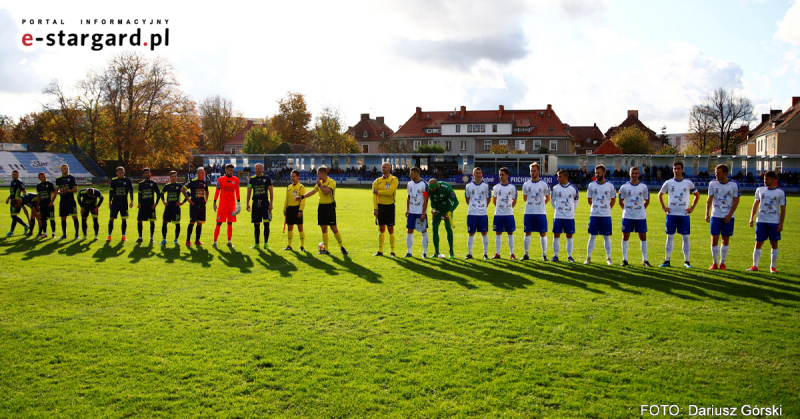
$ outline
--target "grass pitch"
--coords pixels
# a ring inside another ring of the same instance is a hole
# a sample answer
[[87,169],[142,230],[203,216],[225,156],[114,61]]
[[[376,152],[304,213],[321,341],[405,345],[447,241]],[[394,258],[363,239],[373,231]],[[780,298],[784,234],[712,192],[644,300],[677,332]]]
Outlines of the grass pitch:
[[[456,212],[456,260],[373,257],[378,239],[369,190],[342,188],[337,192],[339,225],[350,256],[343,258],[331,236],[332,256],[317,256],[316,196],[307,202],[306,253],[284,251],[283,217],[276,208],[269,251],[248,249],[254,239],[248,213],[241,214],[234,230],[235,248],[211,249],[213,223],[204,227],[202,248],[173,245],[171,227],[168,246],[121,244],[119,219],[112,242],[38,240],[16,237],[0,239],[0,416],[7,417],[425,417],[640,417],[641,404],[677,404],[688,417],[688,406],[782,405],[784,417],[800,417],[800,313],[800,229],[794,218],[800,198],[790,197],[777,274],[743,272],[751,264],[754,231],[746,225],[753,194],[743,194],[726,272],[706,270],[711,263],[709,229],[703,218],[705,195],[693,215],[692,260],[696,270],[641,268],[638,241],[632,237],[629,268],[605,265],[599,239],[593,265],[510,261],[505,243],[501,261],[463,260],[466,250],[465,203]],[[664,218],[654,195],[649,215],[650,262],[657,266],[664,256]],[[588,206],[583,200],[578,210],[575,258],[582,262],[586,253]],[[405,255],[405,191],[398,192],[397,254]],[[620,263],[620,211],[614,207],[614,263]],[[517,206],[516,254],[522,256],[522,207]],[[108,209],[101,209],[100,238],[105,238]],[[9,224],[8,205],[0,207],[4,233]],[[135,221],[129,222],[128,237],[137,237]],[[283,203],[284,188],[276,188],[276,202]],[[679,239],[672,259],[682,260]],[[760,266],[769,267],[767,244]],[[531,255],[538,255],[538,240],[533,241]],[[483,244],[476,239],[475,253],[480,256]],[[415,255],[422,253],[417,235]],[[490,231],[490,254],[495,247]]]

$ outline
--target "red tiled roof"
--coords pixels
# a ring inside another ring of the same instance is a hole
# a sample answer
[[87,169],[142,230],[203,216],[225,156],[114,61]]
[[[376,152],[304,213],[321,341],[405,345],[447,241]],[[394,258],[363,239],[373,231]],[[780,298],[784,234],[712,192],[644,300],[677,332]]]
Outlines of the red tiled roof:
[[[465,110],[462,118],[462,111],[427,111],[421,110],[419,114],[414,113],[400,129],[393,134],[393,138],[441,137],[442,133],[426,133],[425,128],[438,127],[442,124],[469,123],[513,123],[515,127],[534,127],[531,132],[513,133],[512,136],[527,137],[572,137],[554,111],[550,109],[526,110],[479,110],[475,111]],[[552,126],[554,131],[549,131]]]
[[594,150],[594,154],[623,154],[621,150],[609,140],[605,140],[598,148]]
[[253,121],[247,120],[245,127],[238,132],[233,137],[223,144],[223,147],[228,146],[244,146],[244,136],[254,125]]
[[651,142],[661,142],[655,132],[649,128],[636,117],[637,116],[629,115],[619,126],[610,128],[606,131],[605,136],[606,138],[610,138],[614,136],[617,132],[623,129],[628,127],[635,126],[647,134]]
[[762,130],[753,136],[759,136],[768,133],[773,132],[779,129],[790,123],[794,118],[800,115],[800,100],[795,105],[791,107],[784,112],[775,117],[771,121],[767,121],[767,122]]
[[[385,137],[389,137],[395,132],[385,124],[377,119],[370,119],[368,114],[362,114],[359,122],[354,126],[348,128],[348,132],[352,134],[357,141],[380,141],[380,134],[383,133]],[[365,130],[368,134],[367,138],[363,136]],[[378,118],[382,119],[384,118],[380,117]]]

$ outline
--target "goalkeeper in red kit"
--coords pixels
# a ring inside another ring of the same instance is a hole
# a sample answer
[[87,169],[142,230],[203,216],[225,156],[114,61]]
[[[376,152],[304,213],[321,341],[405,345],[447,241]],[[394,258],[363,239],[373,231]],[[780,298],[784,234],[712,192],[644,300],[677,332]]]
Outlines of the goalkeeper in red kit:
[[[217,213],[213,247],[217,249],[217,241],[222,223],[227,221],[227,228],[228,246],[233,247],[231,241],[233,228],[231,223],[236,222],[236,216],[241,210],[240,202],[239,179],[233,176],[234,167],[231,163],[225,166],[225,175],[220,177],[218,180],[214,201],[214,209]],[[218,206],[218,200],[220,201]]]

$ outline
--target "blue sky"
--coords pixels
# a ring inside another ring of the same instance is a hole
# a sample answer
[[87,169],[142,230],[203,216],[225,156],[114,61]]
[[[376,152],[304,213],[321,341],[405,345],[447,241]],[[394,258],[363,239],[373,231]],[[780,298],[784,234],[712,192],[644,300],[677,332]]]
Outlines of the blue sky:
[[[638,109],[641,120],[657,131],[665,124],[670,132],[685,132],[687,109],[709,91],[723,85],[753,99],[759,114],[771,108],[787,109],[793,96],[800,96],[800,0],[703,2],[677,1],[546,0],[518,1],[425,0],[262,2],[229,1],[211,8],[154,2],[115,4],[107,2],[60,2],[12,3],[0,0],[0,113],[16,117],[37,109],[48,99],[39,92],[51,79],[58,78],[68,89],[91,68],[101,67],[120,48],[94,52],[86,48],[21,47],[22,33],[44,34],[62,29],[79,32],[110,27],[80,27],[79,18],[170,18],[171,46],[146,54],[161,55],[175,65],[183,89],[198,101],[216,93],[230,98],[247,117],[264,117],[277,111],[276,100],[288,90],[306,93],[312,112],[327,104],[340,107],[348,124],[355,124],[361,112],[383,117],[394,130],[411,116],[416,106],[432,110],[449,110],[465,104],[469,109],[494,109],[502,103],[507,109],[542,108],[551,103],[563,121],[572,125],[598,124],[603,130],[624,120],[627,109]],[[32,27],[20,24],[22,18],[60,18],[68,24],[63,27]]]

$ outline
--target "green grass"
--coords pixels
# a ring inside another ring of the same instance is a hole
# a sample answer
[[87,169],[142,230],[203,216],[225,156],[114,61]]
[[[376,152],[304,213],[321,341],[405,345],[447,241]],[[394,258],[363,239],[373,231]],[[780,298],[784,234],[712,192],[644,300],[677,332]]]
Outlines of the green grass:
[[[750,192],[743,196],[726,272],[711,272],[708,228],[699,209],[693,216],[693,270],[642,268],[637,241],[631,243],[631,267],[508,261],[506,245],[502,261],[466,260],[465,204],[457,210],[456,260],[436,260],[375,258],[378,237],[371,213],[371,195],[367,189],[340,189],[338,219],[350,257],[343,257],[334,246],[331,256],[284,251],[283,217],[277,211],[270,241],[273,251],[251,250],[252,229],[246,212],[235,227],[234,249],[193,248],[119,243],[119,221],[113,243],[4,238],[0,247],[0,417],[399,417],[639,417],[640,404],[678,404],[686,415],[689,403],[703,406],[782,405],[784,417],[800,417],[800,338],[800,267],[800,228],[793,218],[800,198],[791,196],[777,274],[743,272],[750,265],[754,233],[745,223],[752,200]],[[649,215],[650,262],[659,263],[664,255],[663,213],[652,208]],[[582,262],[586,252],[588,205],[581,203],[574,257]],[[306,248],[314,250],[320,239],[315,197],[309,200]],[[614,262],[620,262],[619,212],[614,208]],[[398,224],[404,225],[405,191],[398,198]],[[398,228],[397,254],[405,254],[405,234]],[[107,208],[101,214],[101,239],[106,233]],[[206,226],[203,240],[210,244],[213,227]],[[602,244],[599,240],[594,259],[602,262]],[[522,255],[522,234],[517,234],[517,254]],[[8,220],[8,206],[1,206],[0,219]],[[136,237],[135,222],[130,222],[128,237]],[[277,202],[282,202],[284,188],[276,188]],[[522,208],[516,208],[517,226],[521,226]],[[761,266],[768,266],[769,252],[765,250]],[[675,259],[680,260],[680,244],[676,244]]]

